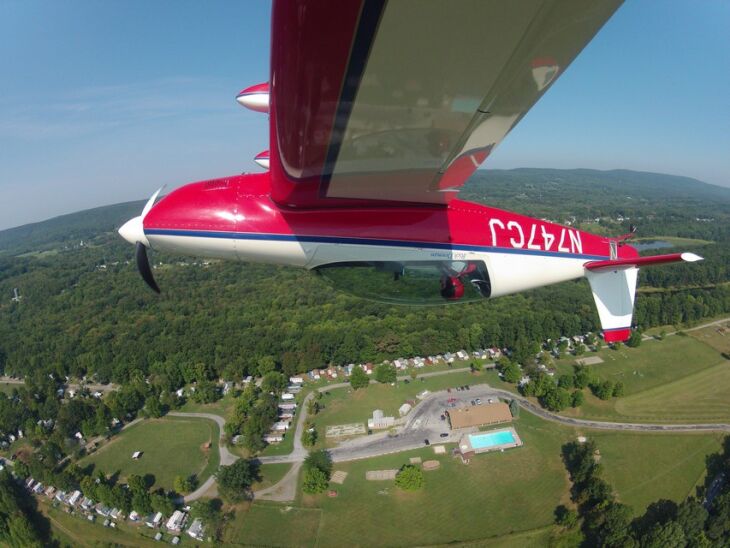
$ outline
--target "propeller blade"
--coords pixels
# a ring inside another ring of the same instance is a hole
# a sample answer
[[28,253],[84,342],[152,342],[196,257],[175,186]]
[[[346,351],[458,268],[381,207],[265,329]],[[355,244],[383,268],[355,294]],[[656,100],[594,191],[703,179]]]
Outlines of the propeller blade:
[[147,255],[147,249],[145,245],[140,242],[136,242],[136,260],[138,269],[143,279],[152,290],[159,294],[160,290],[154,279]]
[[147,214],[153,206],[155,202],[155,201],[160,193],[164,188],[164,186],[160,188],[159,188],[151,197],[146,204],[142,212],[141,217],[143,219],[145,218]]

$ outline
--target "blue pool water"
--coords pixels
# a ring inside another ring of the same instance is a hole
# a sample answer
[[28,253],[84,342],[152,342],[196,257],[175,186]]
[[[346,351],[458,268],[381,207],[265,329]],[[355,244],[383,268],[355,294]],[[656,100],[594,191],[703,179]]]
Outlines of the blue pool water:
[[511,430],[500,430],[498,431],[488,432],[480,434],[470,434],[469,439],[471,444],[474,449],[481,449],[506,444],[511,444],[515,443],[515,439]]

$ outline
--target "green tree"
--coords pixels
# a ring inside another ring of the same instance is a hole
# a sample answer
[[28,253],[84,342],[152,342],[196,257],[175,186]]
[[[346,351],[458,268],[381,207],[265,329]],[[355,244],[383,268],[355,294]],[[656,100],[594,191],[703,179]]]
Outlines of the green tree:
[[284,374],[276,371],[271,371],[266,373],[263,377],[261,385],[261,389],[265,392],[273,393],[277,396],[284,392],[288,384],[288,380]]
[[511,383],[516,384],[520,380],[522,376],[522,372],[520,368],[517,364],[513,362],[509,362],[508,364],[502,371],[503,376],[505,381]]
[[328,479],[325,473],[318,468],[314,467],[306,468],[303,475],[302,488],[303,492],[310,494],[316,494],[325,491],[328,487]]
[[576,408],[582,406],[585,400],[585,397],[582,391],[577,390],[572,393],[571,398],[571,407]]
[[675,521],[670,521],[666,523],[655,523],[651,530],[641,538],[641,544],[642,548],[684,548],[687,544],[687,540],[683,529],[680,524]]
[[250,490],[251,485],[259,479],[259,466],[255,461],[248,459],[239,459],[229,466],[221,466],[217,471],[216,476],[219,492],[225,499],[231,502],[237,502],[249,498]]
[[190,514],[192,519],[201,519],[205,525],[206,531],[214,540],[218,537],[217,533],[220,527],[223,518],[222,509],[222,500],[215,498],[213,499],[204,499],[195,501],[191,505]]
[[310,424],[304,431],[302,434],[302,442],[306,447],[310,447],[314,446],[318,438],[318,434],[316,428]]
[[352,370],[350,377],[350,381],[351,387],[355,390],[362,388],[367,387],[369,383],[369,378],[367,374],[361,367],[355,366]]
[[574,367],[574,384],[575,388],[581,389],[585,388],[594,382],[595,377],[590,367],[578,365]]
[[164,413],[162,405],[158,396],[152,395],[145,400],[144,412],[148,417],[157,418],[161,417]]
[[574,386],[574,376],[569,374],[563,374],[558,377],[558,386],[562,388],[568,389],[572,389]]
[[622,397],[624,394],[625,390],[624,383],[621,381],[617,381],[614,386],[613,389],[612,396],[615,397]]
[[185,477],[181,476],[176,476],[174,480],[173,486],[176,492],[184,494],[189,493],[195,490],[198,484],[197,477],[194,475]]
[[274,371],[276,367],[276,362],[272,356],[264,356],[258,360],[257,370],[260,377],[264,377],[268,373]]
[[396,370],[395,366],[387,363],[382,363],[375,368],[375,378],[378,382],[383,383],[391,383],[395,382],[397,377]]
[[395,484],[400,488],[406,490],[417,490],[423,487],[424,483],[424,478],[423,471],[419,468],[413,465],[408,464],[403,466],[396,475]]
[[555,510],[555,523],[558,525],[567,529],[573,529],[578,521],[578,514],[575,510],[567,508],[565,505],[559,505]]
[[596,382],[590,386],[595,396],[602,400],[608,400],[613,396],[615,384],[610,380],[606,380],[601,382]]
[[540,399],[542,405],[551,411],[556,412],[566,409],[571,404],[571,394],[563,388],[554,387],[546,392]]
[[175,505],[171,499],[167,496],[161,493],[152,493],[151,496],[151,500],[150,500],[153,512],[159,512],[167,516],[171,515],[175,509]]
[[640,346],[642,341],[642,333],[637,329],[633,330],[630,337],[626,343],[630,347],[635,348]]
[[206,404],[215,402],[221,398],[221,393],[217,385],[210,380],[204,379],[205,380],[198,381],[195,387],[195,390],[192,394],[191,398],[196,402]]
[[519,417],[520,411],[520,407],[518,402],[514,399],[513,399],[509,401],[509,406],[512,417],[516,418]]
[[305,459],[304,464],[305,468],[316,468],[322,471],[326,476],[329,481],[333,467],[331,456],[327,450],[316,450],[309,453]]

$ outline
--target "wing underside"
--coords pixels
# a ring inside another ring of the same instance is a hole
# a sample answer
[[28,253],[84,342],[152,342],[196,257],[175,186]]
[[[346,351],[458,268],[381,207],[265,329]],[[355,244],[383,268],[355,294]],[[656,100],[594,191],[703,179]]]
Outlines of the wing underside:
[[448,202],[473,172],[556,79],[619,6],[621,0],[526,0],[514,3],[497,0],[367,0],[335,1],[275,0],[272,16],[271,105],[271,158],[272,194],[278,202],[302,208],[363,202],[410,202],[440,204]]

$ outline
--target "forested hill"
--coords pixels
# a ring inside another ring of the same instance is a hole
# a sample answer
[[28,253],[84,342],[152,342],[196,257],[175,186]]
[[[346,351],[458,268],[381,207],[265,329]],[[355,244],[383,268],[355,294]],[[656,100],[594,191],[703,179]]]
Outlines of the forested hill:
[[[139,375],[158,380],[170,388],[205,377],[237,378],[254,371],[260,359],[270,356],[286,374],[303,371],[329,363],[353,363],[492,346],[508,346],[598,329],[597,315],[587,283],[581,280],[475,304],[421,308],[390,306],[357,299],[333,290],[321,278],[300,269],[217,261],[209,263],[152,252],[162,296],[154,295],[142,282],[133,263],[133,249],[113,229],[142,210],[142,201],[87,211],[0,233],[0,373],[48,378],[48,374],[94,375],[97,379],[124,382]],[[707,259],[700,263],[642,270],[640,282],[645,290],[638,295],[635,319],[640,327],[697,320],[730,312],[730,191],[678,178],[627,172],[518,170],[479,172],[464,191],[464,197],[578,226],[597,233],[623,234],[634,221],[643,237],[685,237],[703,241],[682,242]],[[13,288],[20,289],[21,302],[11,301]]]
[[0,231],[0,254],[18,254],[30,251],[41,251],[54,248],[61,244],[76,245],[83,240],[88,240],[102,233],[110,232],[120,226],[122,222],[140,213],[146,201],[133,201],[90,209],[69,214],[38,222]]
[[[601,171],[584,169],[565,170],[532,168],[509,170],[479,170],[460,193],[461,198],[543,217],[551,216],[560,221],[562,216],[576,216],[593,217],[627,215],[631,212],[648,215],[654,213],[655,206],[673,204],[678,207],[690,208],[701,217],[706,215],[706,204],[711,203],[730,205],[730,189],[708,184],[691,178],[662,174],[624,170]],[[69,214],[43,221],[0,231],[0,254],[14,254],[51,249],[59,244],[76,245],[82,240],[89,240],[102,233],[112,232],[125,221],[141,212],[145,202],[141,200],[100,207]]]

